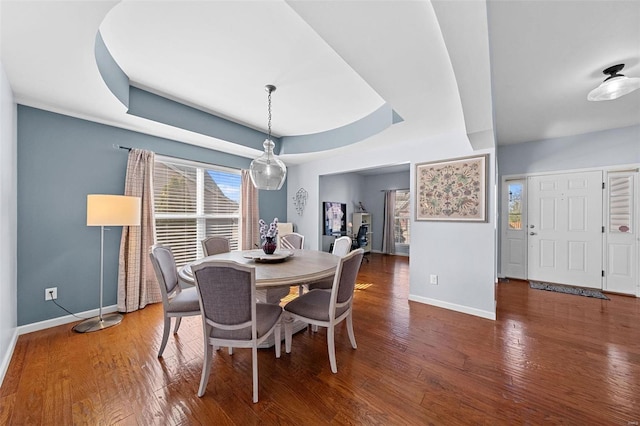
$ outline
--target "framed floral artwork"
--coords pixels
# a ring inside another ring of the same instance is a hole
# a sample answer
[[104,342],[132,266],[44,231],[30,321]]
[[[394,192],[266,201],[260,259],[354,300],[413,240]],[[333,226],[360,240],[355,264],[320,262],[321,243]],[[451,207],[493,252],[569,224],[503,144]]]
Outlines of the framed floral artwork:
[[416,164],[416,178],[415,182],[416,192],[415,204],[416,208],[416,221],[450,221],[487,222],[487,165],[488,155],[477,156],[433,162]]

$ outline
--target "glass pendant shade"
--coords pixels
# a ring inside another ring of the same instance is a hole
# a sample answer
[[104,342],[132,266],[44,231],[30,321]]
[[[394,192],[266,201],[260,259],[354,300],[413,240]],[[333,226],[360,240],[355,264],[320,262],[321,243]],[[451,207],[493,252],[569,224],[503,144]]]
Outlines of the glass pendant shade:
[[286,178],[287,171],[285,165],[273,152],[275,145],[272,140],[266,139],[263,144],[265,151],[261,156],[253,160],[250,165],[250,176],[253,184],[257,189],[264,190],[280,190]]

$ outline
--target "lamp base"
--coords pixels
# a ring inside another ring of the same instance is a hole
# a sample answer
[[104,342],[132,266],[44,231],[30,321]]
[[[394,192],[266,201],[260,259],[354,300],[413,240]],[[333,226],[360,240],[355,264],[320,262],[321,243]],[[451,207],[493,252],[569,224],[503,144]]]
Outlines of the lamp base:
[[85,333],[97,331],[114,326],[120,323],[123,319],[123,315],[116,313],[110,313],[102,316],[102,318],[98,317],[91,318],[81,322],[73,327],[73,331],[80,333]]

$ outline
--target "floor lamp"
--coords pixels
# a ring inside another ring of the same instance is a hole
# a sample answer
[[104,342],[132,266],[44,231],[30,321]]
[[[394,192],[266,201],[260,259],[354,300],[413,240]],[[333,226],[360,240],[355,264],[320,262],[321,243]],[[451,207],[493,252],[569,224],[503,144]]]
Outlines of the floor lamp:
[[93,332],[119,324],[124,317],[118,313],[102,314],[103,300],[103,275],[104,263],[103,259],[104,245],[104,226],[139,226],[141,214],[141,199],[138,197],[116,195],[90,194],[87,197],[87,226],[101,226],[100,271],[100,299],[99,316],[85,320],[73,327],[73,330],[79,333]]

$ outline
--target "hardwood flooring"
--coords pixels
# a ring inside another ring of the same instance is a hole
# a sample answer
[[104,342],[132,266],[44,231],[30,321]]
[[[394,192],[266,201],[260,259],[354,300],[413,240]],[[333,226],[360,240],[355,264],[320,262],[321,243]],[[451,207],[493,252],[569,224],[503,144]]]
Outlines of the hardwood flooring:
[[362,263],[354,305],[354,325],[358,349],[352,349],[343,323],[336,334],[337,375],[330,372],[325,331],[303,331],[294,336],[292,352],[276,360],[273,349],[259,351],[259,403],[251,403],[251,351],[237,348],[231,357],[224,349],[216,353],[206,393],[201,399],[196,396],[202,365],[201,323],[199,318],[185,318],[177,336],[171,335],[163,359],[156,358],[162,331],[162,305],[154,305],[127,315],[121,325],[95,333],[75,334],[68,325],[20,336],[0,393],[0,425],[139,425],[358,424],[512,425],[516,424],[637,425],[640,420],[640,299],[611,295],[609,301],[530,289],[525,282],[514,281],[497,284],[497,322],[408,301],[408,259],[372,254],[370,263]]

